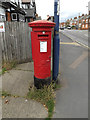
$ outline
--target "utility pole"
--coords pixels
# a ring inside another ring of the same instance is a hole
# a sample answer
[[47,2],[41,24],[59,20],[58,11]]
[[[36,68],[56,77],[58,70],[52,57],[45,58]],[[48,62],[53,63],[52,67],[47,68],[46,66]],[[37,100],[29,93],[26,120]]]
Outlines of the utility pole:
[[59,0],[54,0],[54,21],[56,24],[54,30],[54,34],[53,47],[53,80],[56,81],[58,76],[59,70],[59,48],[60,44],[59,35],[59,12],[60,12],[59,8],[60,8],[59,4]]

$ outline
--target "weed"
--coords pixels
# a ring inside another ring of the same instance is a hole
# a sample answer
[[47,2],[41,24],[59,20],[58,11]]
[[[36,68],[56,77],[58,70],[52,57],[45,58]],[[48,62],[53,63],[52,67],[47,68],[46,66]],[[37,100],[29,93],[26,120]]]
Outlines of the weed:
[[5,97],[10,96],[11,96],[11,94],[5,91],[3,91],[2,90],[1,95]]
[[53,88],[55,91],[61,88],[62,87],[61,84],[58,84],[54,82],[53,85],[54,83]]
[[2,72],[1,70],[0,75],[4,74],[7,70],[5,69],[7,68],[2,68]]
[[40,102],[45,106],[46,106],[46,107],[48,110],[48,117],[51,118],[53,114],[54,106],[55,102],[54,99],[55,101],[55,96],[52,82],[49,86],[45,86],[41,89],[37,89],[34,87],[31,88],[27,96],[29,98],[37,101]]
[[9,62],[3,62],[2,68],[6,68],[6,70],[10,70],[15,67],[16,67],[17,62],[16,61],[13,61]]
[[2,67],[2,72],[1,70],[0,75],[4,74],[6,71],[10,70],[15,67],[16,67],[17,62],[15,61],[11,61],[13,62],[3,62]]

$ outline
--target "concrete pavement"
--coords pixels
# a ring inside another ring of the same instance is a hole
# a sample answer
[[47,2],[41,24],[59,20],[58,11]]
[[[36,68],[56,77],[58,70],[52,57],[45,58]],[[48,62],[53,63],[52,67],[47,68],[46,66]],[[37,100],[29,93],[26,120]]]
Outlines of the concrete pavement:
[[[9,94],[13,95],[13,96],[6,97],[7,98],[2,99],[2,117],[5,118],[46,118],[48,116],[48,112],[47,111],[42,104],[39,103],[33,100],[27,99],[25,98],[29,90],[29,88],[31,85],[32,87],[34,82],[33,77],[34,74],[33,69],[33,62],[29,62],[31,63],[28,63],[17,65],[17,67],[9,71],[3,75],[2,76],[2,90],[8,92],[6,93],[11,93]],[[15,96],[17,97],[14,97],[12,97]],[[19,96],[18,98],[17,95],[18,96]]]
[[[61,44],[60,46],[61,51],[60,52],[60,67],[61,79],[60,77],[61,82],[61,86],[62,86],[60,90],[56,92],[56,101],[55,112],[53,116],[53,118],[88,118],[88,54],[88,50],[79,45],[75,44],[75,42],[71,41],[73,40],[64,35],[60,33],[61,43],[63,42],[65,44]],[[72,43],[74,44],[71,44]]]

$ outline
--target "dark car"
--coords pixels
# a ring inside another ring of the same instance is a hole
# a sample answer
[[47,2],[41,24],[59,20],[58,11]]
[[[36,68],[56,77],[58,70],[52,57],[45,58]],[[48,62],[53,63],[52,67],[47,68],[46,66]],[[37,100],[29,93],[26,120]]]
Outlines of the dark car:
[[62,30],[64,30],[64,27],[59,28]]

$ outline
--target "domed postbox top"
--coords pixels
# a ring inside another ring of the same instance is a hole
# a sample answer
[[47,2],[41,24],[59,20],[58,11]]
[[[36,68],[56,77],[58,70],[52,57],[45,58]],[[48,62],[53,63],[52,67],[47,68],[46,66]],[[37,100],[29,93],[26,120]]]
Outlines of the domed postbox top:
[[28,23],[29,27],[36,28],[37,27],[41,27],[39,28],[44,27],[53,28],[55,25],[55,23],[50,21],[42,20],[39,20],[35,21]]

